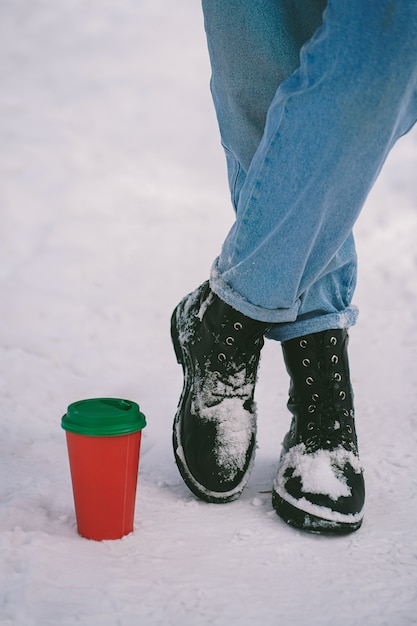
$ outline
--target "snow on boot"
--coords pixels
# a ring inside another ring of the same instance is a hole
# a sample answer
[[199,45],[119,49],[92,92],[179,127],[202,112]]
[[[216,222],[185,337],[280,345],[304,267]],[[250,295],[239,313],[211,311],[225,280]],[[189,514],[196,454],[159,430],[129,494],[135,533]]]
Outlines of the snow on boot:
[[171,334],[178,362],[183,366],[184,384],[173,426],[173,444],[176,462],[183,479],[192,492],[205,501],[219,503],[232,501],[240,495],[248,480],[254,459],[256,443],[256,419],[254,392],[261,349],[264,343],[263,336],[268,327],[266,323],[253,320],[236,311],[221,300],[210,290],[208,280],[192,293],[186,296],[175,309],[171,321]]
[[353,396],[350,380],[347,351],[348,333],[345,328],[317,333],[283,342],[282,346],[287,370],[291,379],[288,407],[293,416],[290,430],[284,439],[278,472],[273,489],[273,505],[276,511],[287,523],[307,531],[329,533],[345,533],[357,530],[361,526],[365,493],[363,475],[358,453],[354,419]]

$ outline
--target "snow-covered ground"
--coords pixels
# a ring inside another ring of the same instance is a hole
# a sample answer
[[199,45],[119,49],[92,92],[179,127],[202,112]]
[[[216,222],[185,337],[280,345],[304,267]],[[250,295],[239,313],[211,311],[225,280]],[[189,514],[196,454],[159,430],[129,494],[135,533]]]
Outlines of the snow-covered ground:
[[[366,468],[367,504],[364,526],[354,535],[335,539],[310,535],[288,528],[273,512],[268,491],[274,479],[281,441],[290,421],[285,407],[288,383],[278,344],[266,343],[257,392],[259,415],[259,451],[250,484],[239,501],[224,506],[202,504],[190,494],[177,473],[171,448],[171,425],[181,386],[181,371],[174,358],[169,337],[169,315],[179,299],[205,279],[231,220],[224,162],[208,88],[209,70],[199,2],[188,0],[2,0],[0,27],[0,408],[0,625],[26,626],[131,626],[289,624],[293,626],[403,626],[417,623],[417,257],[417,129],[401,140],[391,154],[356,228],[361,273],[356,300],[361,310],[360,322],[351,333],[351,360],[362,460]],[[103,395],[125,397],[138,401],[148,420],[142,444],[134,533],[119,541],[97,543],[77,536],[64,432],[60,426],[61,417],[72,400]]]

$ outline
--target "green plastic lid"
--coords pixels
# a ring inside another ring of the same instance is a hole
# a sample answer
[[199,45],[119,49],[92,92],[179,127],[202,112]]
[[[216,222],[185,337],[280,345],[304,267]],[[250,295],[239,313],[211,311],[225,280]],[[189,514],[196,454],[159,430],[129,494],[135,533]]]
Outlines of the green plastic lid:
[[146,423],[145,416],[140,412],[139,405],[132,401],[114,398],[98,398],[78,401],[69,405],[67,409],[67,413],[62,417],[61,424],[62,428],[67,431],[78,434],[90,436],[112,436],[123,435],[133,433],[138,431],[145,427]]

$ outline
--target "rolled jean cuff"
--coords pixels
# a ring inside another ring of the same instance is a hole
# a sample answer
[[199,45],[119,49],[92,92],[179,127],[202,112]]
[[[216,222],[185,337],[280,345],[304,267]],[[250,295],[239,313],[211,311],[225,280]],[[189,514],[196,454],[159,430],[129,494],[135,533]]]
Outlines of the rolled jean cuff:
[[297,318],[298,312],[301,302],[297,302],[291,309],[269,309],[253,304],[231,287],[223,278],[217,267],[218,263],[218,259],[216,259],[212,267],[210,277],[210,286],[212,291],[222,300],[236,310],[242,313],[252,319],[273,324],[279,324],[287,322],[294,322]]
[[309,334],[339,328],[347,328],[356,324],[359,312],[356,306],[350,306],[340,312],[324,314],[306,319],[300,319],[290,323],[285,323],[273,326],[267,334],[267,338],[282,342]]
[[268,338],[278,341],[284,341],[309,334],[337,328],[348,328],[356,323],[359,311],[354,305],[347,306],[342,310],[321,311],[316,314],[303,311],[302,315],[298,315],[302,300],[297,301],[293,307],[284,309],[268,309],[253,304],[232,288],[223,278],[217,267],[217,258],[211,269],[210,282],[211,289],[222,300],[238,311],[250,318],[256,320],[271,323],[271,330],[266,334]]

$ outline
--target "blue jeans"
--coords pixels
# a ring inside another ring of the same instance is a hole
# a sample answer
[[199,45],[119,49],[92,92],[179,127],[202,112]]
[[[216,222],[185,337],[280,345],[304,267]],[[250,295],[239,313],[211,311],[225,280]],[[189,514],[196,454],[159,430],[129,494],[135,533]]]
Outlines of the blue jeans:
[[327,329],[348,327],[355,323],[358,311],[351,303],[356,281],[357,264],[352,228],[371,188],[391,148],[399,137],[410,129],[417,119],[417,0],[202,0],[212,71],[211,87],[227,162],[230,188],[236,219],[212,268],[210,283],[214,292],[231,306],[252,318],[274,324],[269,336],[280,341]]

